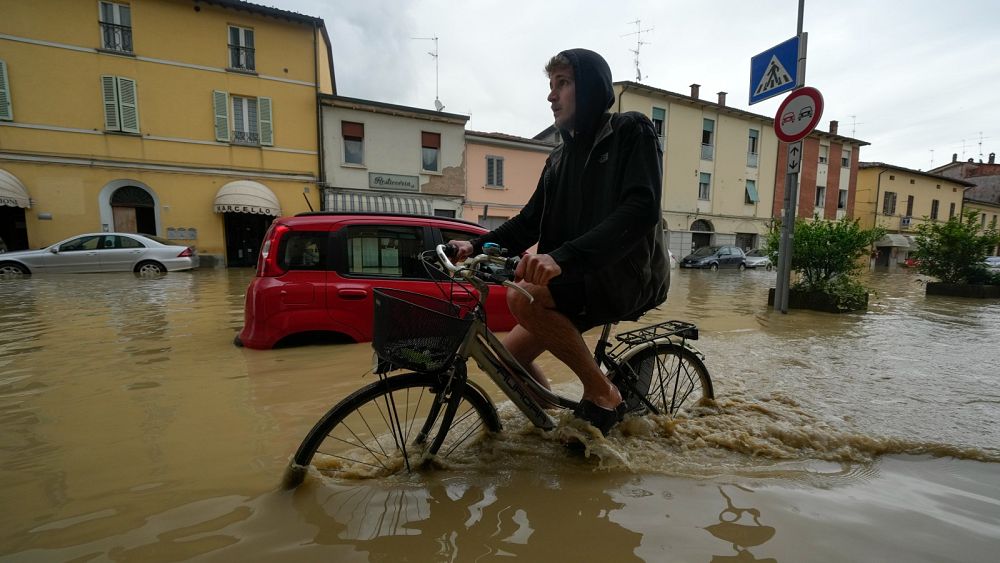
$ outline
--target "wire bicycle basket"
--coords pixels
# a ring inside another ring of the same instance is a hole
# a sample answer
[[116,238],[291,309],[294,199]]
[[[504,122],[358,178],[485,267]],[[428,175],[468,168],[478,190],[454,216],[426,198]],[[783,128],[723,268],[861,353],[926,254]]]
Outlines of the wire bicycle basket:
[[444,300],[418,293],[390,288],[374,288],[373,347],[380,360],[398,368],[403,368],[421,372],[435,372],[447,368],[452,362],[456,353],[473,321],[473,315],[466,313],[459,306]]

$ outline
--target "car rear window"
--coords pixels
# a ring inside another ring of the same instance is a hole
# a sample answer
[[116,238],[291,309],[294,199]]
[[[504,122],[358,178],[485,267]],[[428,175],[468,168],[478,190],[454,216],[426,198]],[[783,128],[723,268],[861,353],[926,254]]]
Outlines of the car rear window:
[[290,231],[283,236],[279,246],[278,265],[285,270],[328,270],[329,237],[327,232],[296,231]]
[[353,275],[380,276],[414,278],[426,278],[427,274],[420,263],[419,254],[426,249],[423,228],[406,226],[352,226],[347,229],[348,237],[348,255],[347,274]]

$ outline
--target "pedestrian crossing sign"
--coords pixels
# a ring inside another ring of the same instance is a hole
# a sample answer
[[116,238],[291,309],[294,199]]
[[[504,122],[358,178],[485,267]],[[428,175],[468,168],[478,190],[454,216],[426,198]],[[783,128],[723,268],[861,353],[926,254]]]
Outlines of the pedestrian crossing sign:
[[798,76],[798,63],[800,56],[800,37],[796,36],[770,49],[759,54],[751,59],[751,75],[749,97],[749,104],[753,104],[793,89],[802,85]]

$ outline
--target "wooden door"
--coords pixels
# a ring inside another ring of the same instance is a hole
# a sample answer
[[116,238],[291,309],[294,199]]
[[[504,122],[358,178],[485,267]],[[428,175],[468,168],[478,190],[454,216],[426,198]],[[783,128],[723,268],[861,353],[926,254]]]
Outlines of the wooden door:
[[114,231],[118,232],[137,233],[137,227],[136,212],[135,208],[128,207],[112,206],[113,213]]

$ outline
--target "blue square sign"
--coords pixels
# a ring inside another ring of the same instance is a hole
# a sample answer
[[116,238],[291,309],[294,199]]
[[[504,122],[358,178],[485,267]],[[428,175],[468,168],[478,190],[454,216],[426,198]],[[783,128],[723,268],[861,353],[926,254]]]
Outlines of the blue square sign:
[[797,86],[797,79],[800,37],[796,36],[751,58],[751,71],[749,97],[749,104],[753,104],[793,89]]

